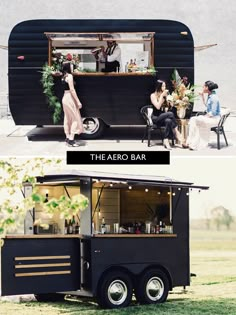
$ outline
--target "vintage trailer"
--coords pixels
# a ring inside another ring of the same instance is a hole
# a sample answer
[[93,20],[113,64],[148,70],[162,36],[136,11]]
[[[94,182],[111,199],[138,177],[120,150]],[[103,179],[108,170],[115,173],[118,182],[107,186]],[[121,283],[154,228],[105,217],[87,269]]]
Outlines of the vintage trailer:
[[[33,293],[39,301],[53,301],[63,299],[65,295],[72,295],[96,297],[98,302],[102,307],[113,308],[128,306],[134,293],[139,303],[160,303],[166,300],[169,292],[175,287],[190,285],[189,238],[189,190],[195,188],[199,190],[209,188],[204,186],[195,186],[191,183],[174,181],[169,178],[150,176],[123,175],[94,172],[75,171],[67,173],[38,177],[38,186],[41,193],[47,193],[48,198],[57,197],[64,193],[70,196],[81,193],[89,198],[89,205],[80,215],[80,234],[64,234],[64,221],[57,217],[50,222],[48,231],[33,228],[33,218],[37,219],[42,213],[37,207],[29,212],[25,221],[25,234],[19,235],[7,235],[4,239],[4,243],[1,249],[1,277],[0,281],[1,295],[27,294]],[[25,185],[25,195],[29,194],[32,187]]]
[[[48,106],[40,81],[42,76],[42,67],[47,62],[52,66],[55,58],[55,50],[62,53],[70,53],[79,55],[80,62],[79,66],[82,71],[73,73],[77,91],[83,105],[82,113],[85,130],[85,137],[94,138],[102,135],[105,126],[117,125],[122,126],[143,125],[144,122],[140,114],[140,107],[150,103],[150,94],[154,91],[156,78],[166,80],[171,90],[171,76],[175,67],[179,72],[181,76],[188,76],[190,83],[194,82],[194,52],[193,39],[190,31],[187,26],[177,21],[161,20],[31,20],[19,23],[13,29],[9,38],[9,105],[14,120],[17,125],[34,125],[38,126],[53,125],[52,113]],[[102,73],[95,67],[96,63],[91,51],[98,46],[105,45],[108,38],[114,38],[121,48],[122,64],[119,73]],[[60,77],[55,76],[54,81],[56,95],[60,102],[63,94]],[[127,71],[127,64],[132,60],[136,59],[136,67],[131,71]],[[63,116],[57,124],[62,125]]]

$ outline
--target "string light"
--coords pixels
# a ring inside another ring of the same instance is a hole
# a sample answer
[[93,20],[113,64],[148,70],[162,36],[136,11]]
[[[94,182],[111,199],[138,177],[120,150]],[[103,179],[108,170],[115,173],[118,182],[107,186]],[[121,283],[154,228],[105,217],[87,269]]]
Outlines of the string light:
[[146,192],[150,191],[146,188],[145,191]]

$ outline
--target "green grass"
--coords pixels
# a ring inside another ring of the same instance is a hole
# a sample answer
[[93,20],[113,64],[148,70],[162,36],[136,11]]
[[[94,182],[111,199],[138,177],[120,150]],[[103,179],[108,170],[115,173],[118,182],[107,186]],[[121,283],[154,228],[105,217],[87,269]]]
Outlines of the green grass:
[[194,231],[191,234],[191,272],[196,273],[198,277],[193,277],[191,285],[186,291],[181,288],[175,288],[169,295],[166,303],[159,305],[137,305],[134,299],[131,306],[127,308],[119,310],[101,310],[94,300],[88,299],[80,299],[68,300],[63,303],[49,303],[27,302],[14,303],[10,302],[0,302],[0,315],[41,315],[45,314],[50,315],[61,315],[59,314],[72,315],[114,314],[123,315],[128,314],[149,315],[155,314],[166,315],[236,315],[236,244],[236,232]]

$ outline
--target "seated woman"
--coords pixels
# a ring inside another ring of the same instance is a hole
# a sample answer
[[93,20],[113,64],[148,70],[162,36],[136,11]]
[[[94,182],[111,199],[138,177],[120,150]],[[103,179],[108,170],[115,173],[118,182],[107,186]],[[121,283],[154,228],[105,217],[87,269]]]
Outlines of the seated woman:
[[173,104],[167,102],[167,98],[168,90],[166,90],[166,84],[163,80],[158,80],[156,86],[155,92],[150,95],[151,102],[154,107],[152,118],[153,123],[156,124],[160,125],[165,126],[164,139],[163,143],[164,147],[170,150],[171,150],[170,144],[169,143],[169,139],[172,139],[174,134],[175,137],[180,143],[182,146],[183,141],[180,133],[177,128],[177,124],[174,113],[172,110]]
[[[203,102],[206,107],[206,114],[192,117],[189,122],[189,134],[187,138],[186,144],[183,144],[183,147],[187,147],[191,150],[197,150],[202,149],[207,147],[209,142],[211,128],[217,125],[220,119],[220,105],[218,97],[215,91],[218,87],[218,85],[212,81],[206,81],[203,87],[203,91],[200,94],[202,97]],[[207,100],[205,103],[204,94],[205,93],[209,94]]]

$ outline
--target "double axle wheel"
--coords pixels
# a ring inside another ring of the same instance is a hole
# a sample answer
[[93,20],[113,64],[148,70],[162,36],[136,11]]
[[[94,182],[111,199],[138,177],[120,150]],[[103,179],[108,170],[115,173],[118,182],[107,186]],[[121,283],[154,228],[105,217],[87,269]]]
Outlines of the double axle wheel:
[[[133,291],[133,283],[131,277],[128,273],[121,271],[114,270],[109,272],[104,276],[100,282],[97,296],[99,305],[106,308],[119,308],[124,307],[129,305],[132,299]],[[138,280],[134,290],[137,301],[142,304],[151,304],[160,303],[164,302],[167,298],[169,290],[169,281],[166,274],[162,270],[156,269],[147,270]]]

